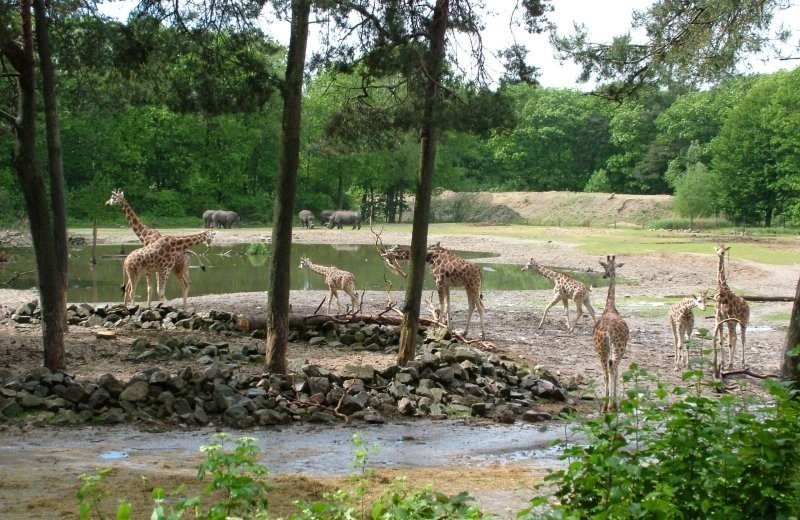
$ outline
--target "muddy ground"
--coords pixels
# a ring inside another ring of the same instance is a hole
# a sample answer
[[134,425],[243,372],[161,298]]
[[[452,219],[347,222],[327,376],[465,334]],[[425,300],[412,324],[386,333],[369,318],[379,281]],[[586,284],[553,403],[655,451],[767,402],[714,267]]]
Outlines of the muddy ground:
[[[733,247],[728,277],[732,289],[750,294],[793,296],[800,269],[800,264],[786,267],[744,261],[736,258],[736,242],[755,238],[686,234],[686,240],[708,243],[708,254],[653,253],[617,258],[625,263],[619,274],[632,282],[617,287],[617,306],[631,329],[624,367],[634,362],[672,384],[680,384],[680,373],[674,369],[672,338],[666,321],[667,303],[658,299],[667,295],[688,294],[715,285],[717,265],[712,246],[722,239]],[[543,365],[575,389],[571,392],[583,413],[592,413],[600,406],[591,398],[601,391],[601,369],[591,342],[592,319],[585,315],[572,335],[567,334],[562,306],[553,306],[542,329],[535,328],[552,291],[505,291],[484,293],[487,340],[491,348],[506,357],[531,365]],[[0,467],[6,477],[0,480],[0,510],[5,511],[4,518],[71,518],[77,510],[73,496],[84,467],[57,450],[49,454],[47,445],[85,434],[79,430],[59,429],[0,423],[0,445],[13,444],[2,439],[33,438],[43,449],[29,453],[0,449]],[[445,485],[447,493],[468,490],[488,508],[504,515],[522,506],[542,472],[524,464],[510,463],[444,467],[382,470],[379,478],[387,481],[393,474],[406,473],[414,483]],[[482,235],[437,235],[434,228],[429,239],[451,249],[498,252],[491,262],[523,265],[532,256],[545,265],[598,270],[599,255],[588,255],[561,238],[566,232],[553,228],[550,239],[532,240],[491,235],[491,228],[482,229]],[[119,331],[114,339],[97,339],[93,330],[71,326],[66,339],[67,369],[81,379],[92,379],[109,372],[123,380],[146,367],[123,359],[121,354],[136,337],[149,334],[187,334],[182,332]],[[790,303],[751,303],[751,323],[748,329],[746,358],[753,372],[765,374],[779,371]],[[120,469],[111,477],[115,487],[133,493],[125,496],[138,502],[139,518],[145,518],[150,488],[159,484],[173,490],[179,482],[192,482],[193,469],[162,461],[149,467]],[[22,326],[5,319],[0,320],[0,367],[17,372],[41,365],[41,329],[37,326]],[[392,355],[313,348],[292,343],[289,349],[290,366],[305,360],[333,369],[349,364],[369,364],[380,367],[394,362]],[[274,475],[276,484],[292,493],[277,493],[272,503],[278,512],[290,511],[289,498],[312,498],[344,481],[340,478],[300,474]],[[266,307],[265,293],[240,293],[192,297],[190,293],[189,307],[201,313],[215,308],[248,316],[261,315]],[[293,240],[308,243],[373,243],[374,237],[366,228],[359,231],[296,230]],[[269,240],[269,230],[237,229],[220,231],[216,243],[249,243]],[[294,291],[290,297],[294,312],[312,313],[327,294],[322,291]],[[20,304],[36,298],[35,292],[0,289],[0,317]],[[454,323],[462,331],[466,314],[466,298],[462,289],[453,290]],[[372,290],[364,295],[364,312],[378,312],[384,309],[388,293]],[[128,229],[100,229],[100,242],[136,242]],[[732,380],[730,387],[746,393],[759,393],[757,380],[748,377]],[[384,230],[381,236],[385,244],[409,244],[409,236]],[[594,288],[592,301],[599,316],[605,302],[606,288]],[[613,253],[614,243],[624,240],[624,231],[608,230],[609,253]],[[713,327],[713,308],[708,309],[697,320],[698,327]],[[229,335],[223,339],[231,343],[260,341],[241,335]],[[800,243],[775,242],[774,246],[800,251]],[[395,292],[389,296],[396,303],[402,303],[403,293]],[[474,338],[479,328],[474,316],[470,336]],[[170,284],[167,296],[177,296],[177,289]]]

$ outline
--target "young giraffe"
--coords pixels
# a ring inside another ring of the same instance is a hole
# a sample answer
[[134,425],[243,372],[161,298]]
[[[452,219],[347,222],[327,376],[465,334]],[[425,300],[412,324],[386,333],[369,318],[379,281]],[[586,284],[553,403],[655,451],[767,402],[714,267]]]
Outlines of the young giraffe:
[[[450,286],[464,286],[468,300],[468,311],[465,329],[463,335],[467,336],[473,311],[477,308],[479,315],[482,339],[485,339],[485,332],[483,312],[484,308],[481,296],[481,289],[482,279],[480,266],[459,257],[448,250],[437,245],[426,250],[426,262],[431,265],[440,302],[440,314],[444,319],[445,324],[449,327],[452,319],[450,311]],[[382,257],[392,269],[403,273],[396,261],[403,260],[410,260],[410,250],[396,247],[381,252]]]
[[615,307],[615,291],[616,269],[623,267],[623,263],[615,264],[615,256],[607,254],[607,262],[599,262],[605,271],[603,277],[609,279],[609,288],[605,307],[602,314],[595,324],[593,336],[594,345],[601,362],[604,380],[604,397],[603,412],[617,407],[616,399],[617,391],[618,370],[627,346],[629,331],[628,326]]
[[355,278],[353,274],[333,266],[326,266],[313,264],[309,258],[303,257],[300,262],[299,269],[306,268],[314,272],[323,276],[330,290],[329,302],[327,313],[330,314],[331,303],[334,297],[337,302],[337,310],[341,314],[341,308],[337,290],[342,290],[351,297],[353,313],[358,307],[358,303],[359,299],[355,287]]
[[[184,262],[188,248],[205,242],[209,247],[215,234],[214,230],[207,230],[197,234],[184,236],[165,236],[148,245],[134,251],[127,256],[123,262],[124,278],[126,278],[124,304],[130,300],[134,306],[134,297],[139,278],[143,272],[147,279],[148,308],[151,302],[151,276],[155,271],[157,278],[157,291],[160,301],[165,302],[165,286],[170,270],[178,274],[175,268],[176,263]],[[182,290],[183,306],[187,308],[187,300],[190,281],[186,270],[182,270],[178,276],[178,280]]]
[[[714,298],[717,307],[715,329],[723,321],[727,319],[733,320],[727,322],[728,334],[729,369],[733,369],[733,360],[736,342],[736,323],[740,325],[742,343],[741,362],[743,369],[745,365],[745,352],[746,330],[749,320],[750,311],[749,306],[745,300],[731,291],[727,283],[727,276],[725,272],[724,258],[726,253],[730,248],[721,244],[714,249],[718,257],[717,288]],[[720,340],[722,344],[722,328],[719,328]],[[724,365],[724,358],[721,363]]]
[[[122,209],[125,215],[127,221],[136,235],[144,245],[150,245],[162,237],[161,233],[157,230],[146,226],[138,216],[125,198],[123,191],[119,189],[112,190],[110,199],[104,204],[109,205],[119,205]],[[176,262],[173,272],[178,279],[188,280],[188,271],[190,263],[190,254],[197,254],[188,249],[183,257],[183,261]]]
[[[595,324],[596,319],[594,310],[589,299],[591,289],[585,284],[565,274],[551,270],[543,266],[531,258],[522,270],[525,271],[532,269],[536,270],[543,276],[554,282],[554,297],[545,308],[540,322],[537,328],[541,328],[544,322],[549,309],[559,301],[563,302],[568,328],[568,333],[572,333],[578,322],[582,317],[583,313],[582,306],[585,305]],[[577,313],[575,323],[571,325],[569,316],[568,303],[569,298],[573,300],[575,304]]]
[[687,298],[675,303],[669,308],[668,317],[668,321],[671,327],[674,339],[675,357],[675,363],[676,367],[683,366],[688,366],[688,353],[689,347],[686,342],[691,338],[692,332],[694,325],[694,318],[693,309],[697,307],[704,311],[708,297],[707,290]]

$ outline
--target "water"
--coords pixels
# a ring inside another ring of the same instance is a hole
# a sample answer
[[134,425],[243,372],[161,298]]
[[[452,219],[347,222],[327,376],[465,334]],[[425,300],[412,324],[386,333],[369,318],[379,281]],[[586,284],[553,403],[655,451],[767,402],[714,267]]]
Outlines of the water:
[[[246,255],[248,245],[215,246],[200,257],[206,270],[201,270],[199,260],[192,255],[190,274],[192,281],[190,296],[265,291],[268,286],[268,255]],[[91,265],[91,247],[71,248],[69,262],[68,301],[92,303],[121,301],[122,267],[123,258],[119,245],[105,245],[96,247],[97,265]],[[372,245],[324,245],[292,244],[292,266],[299,266],[301,256],[308,256],[315,264],[334,265],[355,274],[358,290],[386,290],[390,281],[394,290],[406,290],[406,280],[386,266]],[[483,291],[552,289],[552,282],[535,272],[521,270],[521,265],[490,263],[491,254],[457,251],[462,258],[478,259],[483,271]],[[0,281],[14,280],[8,286],[19,289],[28,289],[36,286],[35,262],[31,248],[9,248],[10,262],[0,265]],[[291,274],[291,290],[327,290],[322,276],[307,270],[294,269]],[[572,272],[572,276],[595,286],[607,285],[598,274]],[[179,297],[179,286],[174,276],[170,276],[167,286],[167,297]],[[434,280],[428,268],[425,280],[425,290],[435,290]],[[143,296],[146,290],[146,281],[142,276],[136,294]],[[193,249],[200,254],[206,250],[202,245]],[[126,245],[127,253],[136,248]]]

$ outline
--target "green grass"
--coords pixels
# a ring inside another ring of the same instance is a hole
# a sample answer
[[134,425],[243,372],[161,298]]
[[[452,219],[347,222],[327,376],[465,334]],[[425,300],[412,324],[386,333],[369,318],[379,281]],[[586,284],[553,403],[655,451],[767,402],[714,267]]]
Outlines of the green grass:
[[774,312],[761,317],[761,320],[780,324],[781,325],[785,325],[789,323],[791,318],[791,312]]

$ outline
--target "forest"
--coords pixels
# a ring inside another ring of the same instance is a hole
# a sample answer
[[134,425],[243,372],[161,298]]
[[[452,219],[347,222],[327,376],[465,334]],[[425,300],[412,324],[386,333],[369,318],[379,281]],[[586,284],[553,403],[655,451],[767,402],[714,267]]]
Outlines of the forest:
[[[732,76],[712,86],[697,88],[677,83],[639,92],[622,100],[575,90],[540,87],[536,82],[506,77],[495,87],[477,86],[447,69],[434,187],[458,191],[577,191],[676,195],[676,209],[685,217],[721,216],[739,225],[800,225],[800,67],[788,72]],[[203,28],[181,30],[144,15],[123,22],[75,10],[54,19],[52,32],[68,217],[71,224],[88,223],[94,218],[121,223],[122,215],[103,208],[111,189],[121,188],[143,216],[156,224],[197,220],[206,208],[224,208],[239,211],[245,225],[270,224],[277,180],[282,104],[279,81],[286,59],[286,48],[259,29]],[[367,84],[356,67],[318,68],[309,71],[303,94],[301,143],[295,208],[318,211],[328,208],[358,209],[378,221],[397,222],[407,195],[414,193],[419,167],[419,130],[414,83],[393,77],[374,78]],[[25,216],[25,203],[9,152],[0,161],[0,223],[9,224]],[[0,149],[13,150],[14,136],[5,125],[0,128]],[[44,124],[39,123],[38,163],[47,163]],[[12,105],[13,90],[0,88],[2,105]]]

